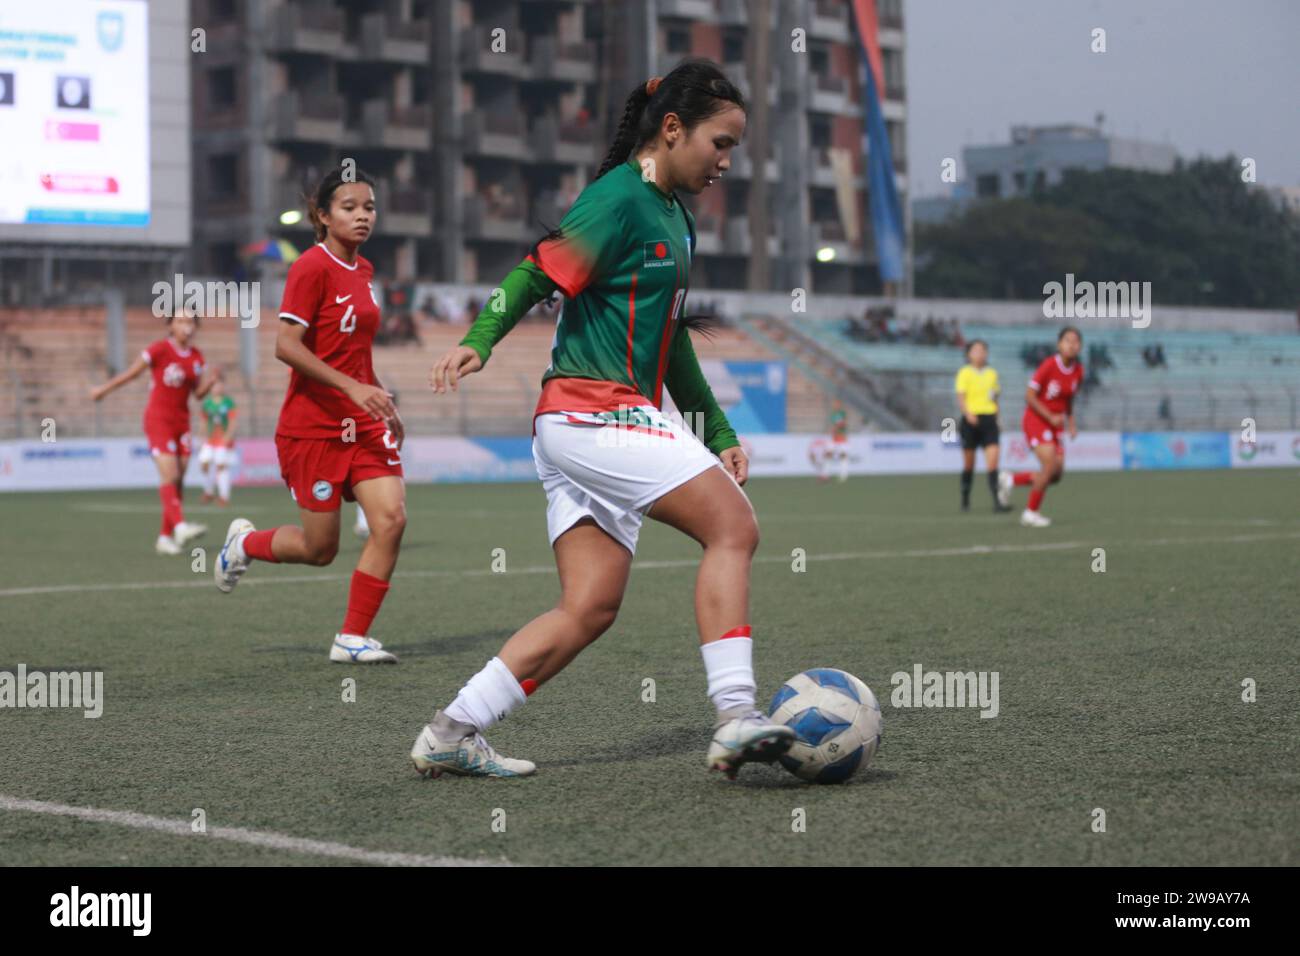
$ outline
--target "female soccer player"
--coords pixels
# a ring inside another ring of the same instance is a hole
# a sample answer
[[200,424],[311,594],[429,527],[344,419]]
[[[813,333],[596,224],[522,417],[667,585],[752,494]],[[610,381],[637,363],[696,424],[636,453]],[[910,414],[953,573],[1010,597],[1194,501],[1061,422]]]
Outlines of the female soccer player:
[[1041,363],[1028,383],[1025,396],[1026,404],[1022,425],[1027,442],[1040,461],[1039,471],[1002,475],[999,489],[1001,503],[1008,504],[1012,486],[1032,485],[1027,505],[1019,520],[1022,525],[1033,527],[1048,527],[1052,521],[1038,512],[1048,484],[1059,483],[1064,471],[1064,446],[1061,431],[1067,427],[1072,440],[1078,435],[1073,409],[1073,400],[1083,379],[1083,365],[1077,360],[1083,342],[1078,328],[1064,327],[1058,337],[1058,352]]
[[207,503],[213,500],[214,494],[221,506],[229,506],[231,486],[230,465],[233,460],[234,443],[237,415],[234,400],[224,393],[224,377],[218,373],[213,380],[210,393],[201,406],[205,427],[205,437],[198,456],[198,461],[204,477],[205,488],[202,500]]
[[968,511],[977,448],[984,449],[990,492],[994,495],[994,512],[1004,512],[1012,509],[1000,501],[1000,486],[998,469],[1000,435],[997,400],[1000,388],[997,372],[987,365],[988,347],[984,340],[974,339],[966,347],[967,364],[960,369],[955,379],[955,389],[962,418],[959,430],[962,442],[963,468],[961,476],[961,511]]
[[[826,456],[826,464],[832,456],[838,461],[838,481],[842,483],[847,481],[849,460],[848,455],[848,415],[841,399],[834,399],[829,417],[831,440],[831,446]],[[824,471],[819,477],[824,481],[829,479]]]
[[365,511],[371,531],[351,580],[346,616],[329,652],[331,661],[346,663],[395,663],[397,658],[367,633],[388,591],[405,525],[404,484],[400,453],[405,431],[389,394],[376,382],[370,345],[380,322],[380,310],[371,283],[374,268],[357,251],[375,227],[373,179],[358,170],[350,180],[338,168],[324,176],[308,208],[319,241],[290,266],[281,309],[276,356],[293,370],[276,429],[276,447],[284,479],[300,509],[301,526],[285,525],[259,532],[243,517],[232,522],[214,569],[218,588],[230,593],[252,560],[326,566],[334,560],[339,544],[341,498],[358,502]]
[[151,384],[143,419],[143,427],[159,477],[159,491],[162,507],[162,525],[154,547],[158,554],[177,555],[185,545],[206,532],[206,526],[184,521],[182,502],[182,486],[191,451],[189,397],[191,393],[201,400],[212,386],[213,374],[205,371],[202,353],[192,343],[198,319],[183,311],[167,319],[169,335],[150,344],[128,368],[107,382],[91,390],[90,396],[96,403],[113,391],[138,377],[147,367],[151,372]]
[[[532,305],[558,289],[565,298],[534,419],[534,459],[548,499],[547,520],[563,592],[559,604],[522,627],[420,734],[410,754],[417,770],[430,775],[520,776],[535,772],[532,762],[500,757],[482,736],[612,625],[622,600],[642,520],[646,514],[689,535],[704,548],[696,585],[695,609],[710,697],[719,712],[707,764],[732,776],[746,760],[772,761],[788,749],[795,733],[756,709],[748,603],[750,563],[759,538],[753,509],[741,489],[749,464],[699,368],[682,314],[695,227],[676,192],[700,193],[725,173],[747,122],[742,96],[713,63],[691,60],[631,91],[617,135],[598,173],[560,223],[502,283],[499,312],[490,300],[460,345],[441,357],[430,373],[435,393],[484,367],[492,348]],[[665,386],[683,415],[702,416],[703,442],[660,411]]]

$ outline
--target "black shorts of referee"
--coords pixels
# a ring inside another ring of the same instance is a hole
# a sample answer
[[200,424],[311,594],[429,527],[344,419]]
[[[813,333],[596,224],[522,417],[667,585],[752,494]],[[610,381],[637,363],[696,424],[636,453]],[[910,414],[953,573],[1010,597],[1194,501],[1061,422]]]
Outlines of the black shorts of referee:
[[1000,432],[996,414],[977,415],[977,424],[971,425],[967,418],[963,415],[960,425],[960,434],[963,450],[972,450],[999,444]]

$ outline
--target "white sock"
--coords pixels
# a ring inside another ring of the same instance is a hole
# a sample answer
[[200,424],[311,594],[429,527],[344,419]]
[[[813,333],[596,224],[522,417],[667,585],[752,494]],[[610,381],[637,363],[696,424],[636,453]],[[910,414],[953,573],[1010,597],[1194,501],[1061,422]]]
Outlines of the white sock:
[[752,665],[752,639],[746,636],[724,638],[701,646],[708,682],[707,694],[719,712],[739,707],[754,707],[756,687]]
[[356,527],[360,529],[368,529],[368,523],[363,509],[358,504],[356,516]]
[[215,473],[215,468],[209,467],[204,473],[204,493],[210,496],[214,494],[215,487],[214,487],[216,478]]
[[488,729],[526,701],[526,696],[519,682],[504,663],[494,656],[483,669],[471,678],[444,712],[450,719],[473,725],[480,732]]
[[217,471],[217,477],[218,495],[221,500],[230,500],[231,486],[231,478],[229,469],[223,467]]

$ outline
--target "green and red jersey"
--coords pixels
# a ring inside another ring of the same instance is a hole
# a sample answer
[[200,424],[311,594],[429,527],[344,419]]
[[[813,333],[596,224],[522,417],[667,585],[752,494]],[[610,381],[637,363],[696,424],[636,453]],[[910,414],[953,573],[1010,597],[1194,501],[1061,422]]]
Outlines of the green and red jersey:
[[589,184],[565,216],[555,236],[544,239],[502,285],[506,300],[505,310],[494,312],[490,302],[461,343],[476,349],[485,363],[492,347],[535,302],[557,288],[567,299],[557,325],[536,414],[552,411],[605,412],[647,403],[662,408],[665,386],[681,412],[704,415],[705,443],[714,453],[739,444],[701,372],[686,328],[680,324],[689,278],[694,232],[694,220],[674,195],[662,192],[632,158]]
[[236,417],[235,404],[230,395],[224,395],[219,399],[210,395],[202,403],[201,410],[206,420],[207,428],[207,443],[215,447],[230,444],[227,435],[231,424]]
[[833,439],[838,442],[846,441],[848,432],[848,418],[847,411],[841,408],[832,410],[829,417],[831,432]]

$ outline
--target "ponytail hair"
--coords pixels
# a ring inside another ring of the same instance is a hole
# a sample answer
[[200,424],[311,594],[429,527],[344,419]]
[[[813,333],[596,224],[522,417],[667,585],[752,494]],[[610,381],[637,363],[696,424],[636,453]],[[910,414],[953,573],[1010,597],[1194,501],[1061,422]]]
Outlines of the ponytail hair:
[[[616,134],[596,175],[597,179],[626,162],[638,148],[652,141],[659,133],[665,114],[675,113],[685,129],[690,130],[706,119],[733,104],[743,110],[748,110],[742,94],[715,63],[705,58],[691,58],[683,61],[664,77],[655,77],[638,85],[629,93]],[[727,324],[723,318],[714,314],[682,314],[678,326],[710,337]],[[563,231],[557,226],[549,231],[531,247],[530,254],[535,257],[541,243],[563,239]],[[694,226],[688,215],[691,232],[689,240],[693,258],[695,248]]]
[[358,182],[369,185],[374,190],[375,180],[369,175],[358,168],[345,180],[341,166],[326,174],[311,195],[305,197],[309,220],[314,230],[317,242],[322,242],[326,239],[327,230],[320,216],[329,211],[333,196],[337,189],[346,183]]
[[653,140],[660,130],[664,116],[669,113],[676,114],[684,127],[690,130],[709,117],[721,111],[730,103],[745,111],[746,105],[740,91],[712,61],[702,58],[686,59],[661,79],[657,77],[638,85],[629,93],[615,137],[597,173],[596,179],[628,160],[639,147]]

